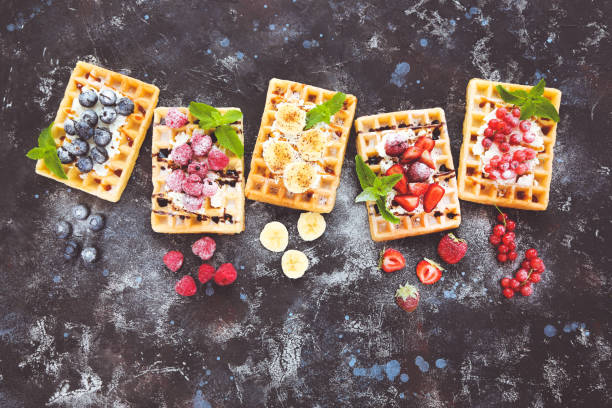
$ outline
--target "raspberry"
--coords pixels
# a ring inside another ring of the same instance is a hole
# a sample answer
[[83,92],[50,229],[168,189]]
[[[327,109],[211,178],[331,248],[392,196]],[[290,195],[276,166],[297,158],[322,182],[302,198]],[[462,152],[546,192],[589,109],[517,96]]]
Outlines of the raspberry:
[[501,176],[500,172],[496,170],[492,170],[490,174],[489,172],[489,178],[493,180],[499,179]]
[[514,296],[514,292],[513,290],[509,288],[505,288],[502,292],[505,297],[509,299],[513,297]]
[[198,280],[203,284],[207,283],[209,281],[214,277],[215,273],[216,272],[214,267],[208,264],[203,264],[199,267],[198,272]]
[[504,123],[496,119],[491,119],[488,124],[488,128],[489,127],[495,130],[498,130],[500,126],[501,125]]
[[[509,249],[510,252],[514,251],[516,248],[516,244],[514,241],[507,244],[507,245]],[[512,260],[516,259],[516,257],[513,259]]]
[[205,134],[201,129],[197,129],[193,131],[191,142],[191,146],[193,150],[195,155],[200,156],[204,156],[208,154],[212,147],[212,140],[210,136]]
[[385,146],[385,153],[390,156],[401,156],[408,147],[408,140],[397,137],[388,137]]
[[507,121],[507,122],[511,127],[512,128],[516,128],[519,124],[519,119],[514,117],[510,117],[512,118]]
[[190,174],[184,181],[182,186],[184,191],[188,194],[195,197],[202,195],[203,185],[200,177],[196,174]]
[[510,163],[512,159],[512,155],[508,153],[504,153],[502,156],[501,161],[506,163]]
[[225,263],[220,266],[217,270],[214,276],[214,282],[221,286],[226,286],[232,283],[236,280],[237,273],[234,267],[231,263]]
[[494,134],[493,138],[494,142],[498,143],[499,144],[503,143],[505,141],[505,137],[499,130],[498,132]]
[[206,162],[199,162],[195,161],[188,164],[188,173],[197,175],[202,179],[206,178],[206,177],[208,170],[208,166]]
[[222,170],[227,166],[229,162],[229,158],[220,149],[214,148],[209,152],[208,161],[208,165],[211,170]]
[[203,182],[202,195],[205,197],[211,197],[215,195],[219,189],[217,184],[212,180],[208,179],[204,179]]
[[537,258],[538,256],[537,250],[533,249],[535,248],[531,248],[525,251],[525,257],[530,260],[531,259]]
[[195,242],[192,246],[192,250],[195,255],[199,256],[202,260],[206,260],[211,259],[216,249],[216,243],[212,238],[208,237],[203,237]]
[[533,292],[533,290],[531,286],[523,286],[520,290],[521,295],[526,297],[531,295]]
[[495,246],[498,246],[501,242],[501,236],[492,234],[489,238],[490,243]]
[[538,283],[541,279],[541,275],[537,273],[532,273],[529,279],[530,281],[534,283]]
[[500,283],[503,288],[508,288],[510,285],[511,278],[507,277],[505,277],[501,279]]
[[185,173],[179,169],[175,169],[166,179],[166,184],[167,188],[171,191],[180,192],[182,191],[182,185],[186,178]]
[[188,211],[195,212],[199,210],[202,206],[204,199],[203,197],[196,197],[188,195],[184,195],[183,197],[183,201],[182,201],[184,208]]
[[496,155],[494,155],[490,160],[490,162],[489,162],[492,167],[497,167],[499,164],[501,159],[500,156]]
[[165,123],[168,127],[176,129],[180,128],[184,126],[188,123],[188,117],[175,108],[169,109],[165,118]]
[[488,127],[484,130],[484,134],[485,138],[491,138],[494,134],[494,130],[492,128]]
[[197,288],[194,280],[190,275],[186,275],[176,283],[175,288],[176,293],[182,296],[193,296],[197,292]]
[[501,162],[498,167],[501,172],[509,170],[510,166],[509,162],[504,162],[506,161],[502,162]]
[[192,157],[193,153],[191,147],[187,144],[183,144],[173,149],[171,153],[169,158],[174,162],[179,165],[183,166],[188,164]]
[[164,255],[163,260],[164,263],[171,271],[176,272],[180,269],[183,263],[184,258],[182,253],[178,251],[170,251]]
[[510,169],[515,170],[516,172],[517,167],[521,164],[518,161],[514,160],[510,162]]

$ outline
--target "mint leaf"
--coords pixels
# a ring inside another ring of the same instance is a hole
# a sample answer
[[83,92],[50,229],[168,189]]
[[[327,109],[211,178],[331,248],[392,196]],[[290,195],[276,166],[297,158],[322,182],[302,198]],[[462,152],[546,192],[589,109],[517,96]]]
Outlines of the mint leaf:
[[497,85],[496,88],[499,94],[504,101],[508,103],[516,105],[520,105],[524,101],[524,97],[521,97],[512,93],[508,91],[500,85]]
[[543,99],[536,102],[535,107],[535,115],[543,118],[547,118],[552,120],[555,122],[559,122],[560,118],[558,113],[554,105],[547,99]]
[[380,213],[383,218],[388,221],[395,224],[399,223],[399,218],[395,216],[389,211],[387,207],[386,202],[383,198],[379,197],[376,201],[377,206]]
[[332,115],[333,115],[339,111],[343,106],[344,102],[346,99],[346,94],[345,94],[341,92],[337,92],[332,98],[323,104],[327,104],[327,106],[331,114]]
[[557,123],[560,119],[559,115],[553,104],[543,96],[546,84],[544,79],[541,79],[538,84],[531,88],[529,92],[522,90],[508,91],[500,85],[496,86],[497,91],[505,102],[518,106],[521,110],[520,120],[525,120],[535,116],[551,119]]
[[520,120],[526,120],[532,117],[535,113],[535,105],[530,101],[527,102],[521,106],[521,111]]
[[230,124],[235,122],[241,119],[243,116],[242,112],[238,110],[231,110],[226,112],[226,113],[222,115],[222,123],[225,124]]
[[362,189],[364,191],[367,187],[371,187],[377,178],[376,174],[373,171],[364,161],[360,155],[356,155],[355,158],[357,175]]
[[55,149],[51,150],[50,149],[45,152],[43,159],[46,166],[51,172],[60,178],[67,179],[67,177],[64,171]]
[[230,125],[224,124],[217,127],[215,131],[215,135],[219,144],[223,147],[231,151],[239,157],[243,157],[244,151],[244,147],[242,142],[236,133],[236,132]]
[[529,91],[529,95],[532,97],[539,97],[543,95],[544,89],[546,84],[544,80],[545,79],[541,79],[536,86],[535,86]]
[[27,152],[26,156],[29,158],[34,160],[38,160],[43,159],[48,150],[47,148],[40,147],[36,147]]
[[202,103],[195,102],[191,102],[189,106],[189,110],[191,114],[199,120],[199,124],[200,128],[207,130],[208,129],[214,129],[222,124],[220,118],[221,120],[221,115],[219,111],[215,108],[209,105]]
[[365,189],[356,197],[355,202],[372,201],[377,201],[375,200],[379,197],[378,190],[372,187],[368,187]]
[[381,182],[381,186],[380,189],[384,194],[385,195],[389,193],[393,188],[401,179],[403,177],[402,174],[393,174],[388,176],[384,176],[380,178]]
[[321,122],[330,123],[331,117],[341,109],[346,98],[345,94],[341,92],[337,92],[331,99],[319,105],[307,112],[305,130],[312,128],[316,124]]
[[52,138],[51,130],[54,123],[53,121],[48,127],[42,130],[38,138],[38,143],[39,147],[51,147],[55,150],[56,146],[55,140]]

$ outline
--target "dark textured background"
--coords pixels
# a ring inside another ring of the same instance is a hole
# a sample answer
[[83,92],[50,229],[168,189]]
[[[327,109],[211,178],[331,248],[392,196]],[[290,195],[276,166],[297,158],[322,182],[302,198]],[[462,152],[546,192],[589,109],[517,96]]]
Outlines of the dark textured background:
[[[610,404],[611,359],[610,296],[612,93],[611,1],[334,1],[318,3],[303,1],[2,1],[0,10],[2,148],[0,152],[0,407],[83,406],[144,407],[298,406],[541,407],[602,407]],[[549,268],[530,298],[503,299],[498,279],[517,270],[516,265],[498,265],[487,239],[496,216],[494,208],[462,201],[463,221],[457,233],[469,241],[469,254],[434,286],[419,285],[422,300],[418,310],[409,316],[393,304],[393,292],[401,282],[417,283],[414,267],[422,256],[434,257],[440,234],[393,242],[407,257],[407,269],[388,276],[375,269],[381,246],[370,241],[364,207],[352,203],[359,190],[354,170],[354,135],[350,141],[336,205],[323,238],[307,244],[296,235],[298,212],[247,201],[247,231],[237,237],[220,237],[213,264],[230,261],[239,266],[239,280],[228,288],[204,287],[191,299],[178,298],[173,289],[177,276],[165,269],[160,258],[172,248],[187,254],[182,271],[193,274],[198,264],[188,247],[197,237],[153,234],[149,224],[151,181],[150,136],[146,140],[121,202],[112,204],[35,175],[33,162],[23,157],[40,132],[54,117],[72,68],[80,58],[152,83],[161,89],[159,106],[187,105],[192,99],[245,111],[246,159],[249,163],[270,77],[279,77],[352,93],[358,97],[357,115],[405,109],[441,106],[446,112],[456,166],[461,140],[465,87],[472,76],[534,85],[541,78],[563,91],[550,203],[547,212],[509,211],[518,224],[517,241],[521,251],[535,245]],[[79,201],[108,216],[108,228],[94,235],[75,223],[80,242],[97,245],[103,258],[92,267],[60,259],[63,243],[52,235],[52,225]],[[280,270],[280,255],[265,251],[257,240],[260,229],[271,220],[283,221],[290,231],[290,246],[307,252],[312,265],[303,279],[287,280]]]

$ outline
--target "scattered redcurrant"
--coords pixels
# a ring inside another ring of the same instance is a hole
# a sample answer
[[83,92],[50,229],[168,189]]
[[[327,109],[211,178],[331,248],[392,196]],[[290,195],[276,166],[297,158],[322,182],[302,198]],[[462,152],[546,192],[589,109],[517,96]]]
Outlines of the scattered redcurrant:
[[529,248],[525,253],[525,257],[530,260],[538,257],[538,253],[537,252],[534,248]]
[[515,279],[520,282],[525,282],[529,277],[529,272],[525,269],[520,269],[516,272],[515,277]]
[[509,288],[505,288],[502,292],[505,297],[509,299],[513,297],[514,295],[514,290],[513,290]]
[[524,296],[530,296],[533,292],[533,290],[531,286],[523,286],[520,290],[521,295]]
[[499,262],[503,263],[507,261],[507,255],[504,253],[498,253],[497,258]]
[[493,229],[493,234],[501,237],[505,234],[506,230],[506,226],[505,228],[503,224],[497,224]]
[[[512,261],[516,260],[516,259],[518,255],[514,250],[510,250],[507,255],[508,259],[508,260]],[[514,243],[510,243],[513,244],[514,246]]]
[[505,277],[501,279],[500,283],[503,288],[508,288],[510,286],[511,278],[507,277]]

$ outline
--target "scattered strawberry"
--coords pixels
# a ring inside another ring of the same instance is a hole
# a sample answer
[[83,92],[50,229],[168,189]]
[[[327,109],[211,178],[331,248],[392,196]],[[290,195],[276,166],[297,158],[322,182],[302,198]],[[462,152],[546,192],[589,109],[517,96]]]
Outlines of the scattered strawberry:
[[426,183],[408,183],[408,190],[411,195],[418,196],[416,197],[421,196],[425,194],[430,184]]
[[176,272],[180,269],[183,263],[184,258],[182,253],[178,251],[170,251],[164,255],[163,260],[164,263],[171,271]]
[[382,254],[379,264],[383,271],[389,273],[394,272],[401,269],[405,266],[405,259],[402,254],[398,251],[390,248],[387,248]]
[[448,233],[441,239],[438,245],[438,253],[441,259],[445,262],[449,264],[455,264],[459,262],[465,255],[467,250],[467,243],[465,240],[457,238],[452,233]]
[[417,196],[405,195],[397,195],[394,197],[394,201],[407,211],[410,212],[414,210],[419,204],[419,197]]
[[435,145],[435,141],[429,137],[425,136],[420,136],[417,140],[415,144],[415,146],[427,151],[430,152],[432,151]]
[[396,174],[401,174],[402,178],[395,184],[394,189],[398,191],[401,194],[408,194],[407,180],[403,168],[400,164],[394,164],[385,172],[385,176]]
[[415,146],[411,146],[406,149],[402,155],[400,161],[402,163],[411,163],[417,160],[421,155],[423,151],[423,149],[419,147]]
[[395,294],[395,299],[396,303],[399,307],[407,312],[413,312],[417,308],[420,298],[419,292],[415,286],[407,284],[403,286],[400,286],[397,290]]
[[431,156],[430,152],[426,150],[424,150],[420,158],[419,157],[419,161],[425,164],[430,168],[435,170],[435,164],[432,157]]
[[433,284],[441,278],[442,274],[443,268],[435,262],[429,259],[425,258],[417,264],[416,271],[417,275],[423,284]]
[[216,243],[212,238],[208,237],[203,237],[195,242],[192,246],[192,250],[195,255],[199,256],[202,260],[206,260],[211,259],[216,249]]
[[442,187],[437,183],[430,184],[426,193],[424,197],[423,206],[425,212],[431,212],[437,205],[440,201],[444,195],[445,191],[443,187]]
[[198,279],[202,284],[206,283],[211,280],[214,276],[216,271],[214,267],[208,264],[203,264],[199,267],[198,272]]
[[215,283],[221,286],[225,286],[229,285],[235,281],[237,277],[237,273],[234,267],[231,263],[225,263],[220,266],[215,273],[214,278]]
[[193,296],[197,291],[195,280],[189,275],[185,275],[176,283],[175,288],[176,293],[182,296]]
[[406,175],[409,182],[426,182],[434,172],[430,167],[420,161],[416,161],[406,166]]
[[170,108],[167,113],[165,118],[164,118],[166,126],[171,128],[176,129],[180,128],[184,126],[188,123],[188,117],[175,108]]

